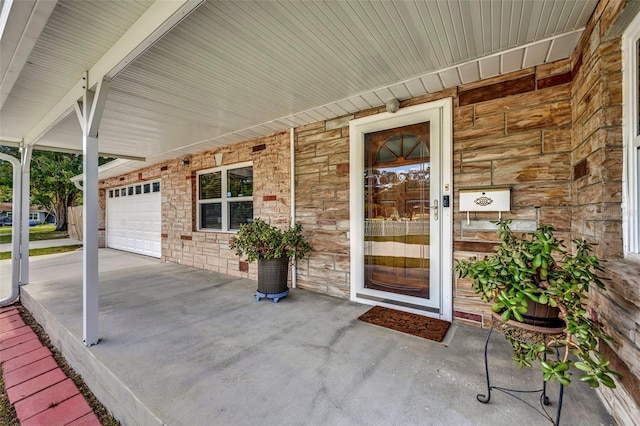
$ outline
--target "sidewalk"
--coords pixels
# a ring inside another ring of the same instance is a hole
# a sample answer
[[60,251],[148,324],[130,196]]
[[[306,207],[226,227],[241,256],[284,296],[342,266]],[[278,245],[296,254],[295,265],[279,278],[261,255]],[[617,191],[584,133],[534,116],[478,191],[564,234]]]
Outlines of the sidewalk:
[[[55,247],[84,244],[82,241],[70,238],[65,238],[63,239],[58,239],[35,241],[30,241],[29,246],[30,249],[39,248]],[[0,245],[0,252],[7,252],[11,251],[12,247],[12,243],[4,243]]]

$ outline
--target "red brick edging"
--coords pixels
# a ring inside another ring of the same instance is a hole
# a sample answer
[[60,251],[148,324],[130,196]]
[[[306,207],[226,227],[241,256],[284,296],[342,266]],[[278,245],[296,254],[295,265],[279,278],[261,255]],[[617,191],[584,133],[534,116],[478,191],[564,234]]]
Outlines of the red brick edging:
[[43,345],[31,328],[24,323],[16,307],[0,308],[0,360],[3,378],[10,403],[14,405],[21,426],[34,426],[38,425],[55,426],[71,425],[76,426],[95,426],[102,425],[74,383],[60,368],[48,348]]

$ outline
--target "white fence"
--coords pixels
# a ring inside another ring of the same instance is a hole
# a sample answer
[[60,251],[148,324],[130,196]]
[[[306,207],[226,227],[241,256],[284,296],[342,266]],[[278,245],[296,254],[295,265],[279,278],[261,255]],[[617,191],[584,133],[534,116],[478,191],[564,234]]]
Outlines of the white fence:
[[365,236],[370,237],[396,236],[411,235],[429,235],[429,222],[425,221],[407,221],[365,220]]

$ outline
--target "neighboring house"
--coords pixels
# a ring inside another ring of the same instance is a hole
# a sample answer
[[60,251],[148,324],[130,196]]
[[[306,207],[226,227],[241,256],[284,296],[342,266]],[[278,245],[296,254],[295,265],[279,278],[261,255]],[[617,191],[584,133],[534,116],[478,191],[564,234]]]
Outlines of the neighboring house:
[[[55,216],[46,210],[40,207],[36,206],[30,206],[28,219],[30,222],[34,222],[38,224],[49,223],[55,223]],[[0,203],[0,219],[4,219],[5,221],[8,219],[12,219],[12,203],[8,203]]]
[[[618,342],[604,350],[614,357],[614,368],[624,373],[620,388],[602,391],[614,408],[640,404],[640,354],[637,331],[640,308],[640,264],[623,259],[623,159],[625,155],[623,141],[623,56],[620,36],[611,37],[606,34],[620,8],[616,2],[602,2],[570,58],[401,101],[396,123],[386,113],[385,107],[368,109],[294,128],[295,200],[296,222],[302,224],[316,251],[299,263],[296,273],[298,287],[366,303],[380,303],[427,314],[451,309],[452,321],[483,327],[490,325],[490,309],[472,292],[469,281],[451,277],[450,264],[439,259],[441,282],[428,280],[438,254],[449,251],[457,259],[491,252],[497,238],[486,222],[497,219],[499,213],[473,213],[471,223],[458,207],[460,191],[508,187],[511,191],[511,208],[501,216],[515,220],[514,226],[525,230],[539,222],[553,224],[563,239],[582,237],[597,243],[596,253],[607,260],[608,292],[596,292],[592,315],[605,323]],[[211,150],[171,160],[100,181],[104,245],[230,275],[256,278],[256,266],[237,258],[228,246],[232,230],[252,216],[280,224],[288,223],[291,203],[290,132],[283,132]],[[443,219],[453,215],[452,230],[431,228],[431,238],[404,237],[405,247],[398,246],[398,235],[425,235],[425,219],[435,214],[433,199],[440,200],[446,194],[452,207],[437,206]],[[430,126],[405,126],[396,131],[385,130],[403,126],[403,111],[422,107],[430,117]],[[385,232],[396,232],[393,246],[374,240]],[[619,409],[618,419],[639,411]],[[637,86],[624,89],[629,93],[639,93]],[[232,189],[240,180],[247,189]],[[449,241],[434,241],[436,233]],[[354,135],[354,131],[371,135],[364,138]]]

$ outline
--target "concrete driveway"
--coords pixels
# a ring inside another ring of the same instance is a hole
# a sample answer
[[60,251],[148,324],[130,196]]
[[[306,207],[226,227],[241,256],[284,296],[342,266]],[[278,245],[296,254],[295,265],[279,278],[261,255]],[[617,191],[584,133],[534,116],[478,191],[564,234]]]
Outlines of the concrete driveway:
[[[255,282],[107,249],[100,249],[100,344],[86,349],[82,344],[82,253],[68,253],[31,259],[31,283],[22,288],[22,302],[45,328],[53,341],[106,407],[126,425],[499,425],[510,424],[545,425],[550,423],[530,407],[503,393],[493,392],[490,404],[478,403],[476,394],[485,392],[483,350],[487,331],[454,324],[443,344],[385,329],[356,320],[370,307],[298,289],[277,304],[254,300]],[[562,424],[588,425],[613,424],[596,392],[577,380],[565,390]],[[489,347],[493,384],[516,388],[534,388],[542,386],[538,369],[517,370],[503,338],[497,334]],[[556,400],[557,385],[549,385],[552,402]],[[539,395],[525,397],[535,406]],[[553,417],[557,405],[550,406]]]

